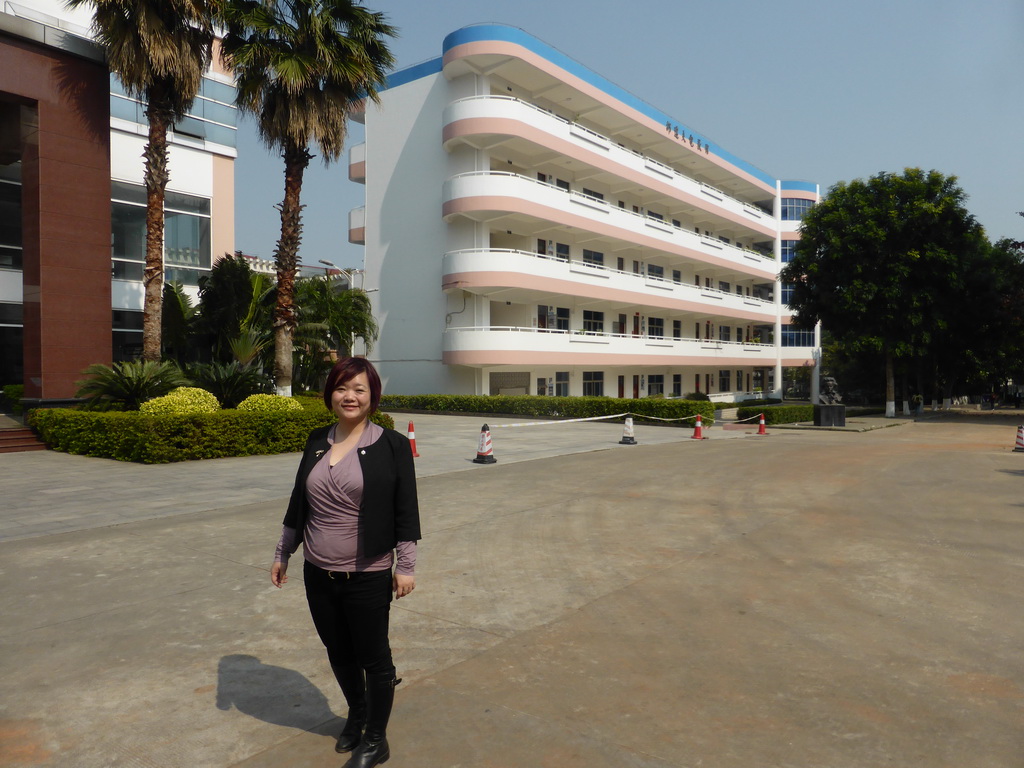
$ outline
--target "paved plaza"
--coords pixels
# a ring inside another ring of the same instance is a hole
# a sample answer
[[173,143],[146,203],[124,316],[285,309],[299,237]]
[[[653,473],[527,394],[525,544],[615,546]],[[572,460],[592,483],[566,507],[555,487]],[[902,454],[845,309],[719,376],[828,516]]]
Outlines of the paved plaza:
[[[1013,453],[1018,415],[932,417],[887,428],[880,418],[843,431],[709,428],[706,440],[690,440],[692,429],[636,425],[637,446],[618,445],[622,424],[591,423],[500,428],[518,419],[490,419],[497,465],[474,465],[480,418],[395,414],[400,429],[415,418],[423,530],[415,593],[392,606],[392,638],[401,684],[389,735],[395,768],[612,767],[793,768],[1006,768],[1024,765],[1024,616],[1019,606],[1024,567],[1024,453]],[[48,452],[0,455],[0,646],[0,766],[175,768],[339,768],[332,744],[346,711],[307,613],[298,567],[283,590],[272,588],[267,573],[298,455],[142,466]]]

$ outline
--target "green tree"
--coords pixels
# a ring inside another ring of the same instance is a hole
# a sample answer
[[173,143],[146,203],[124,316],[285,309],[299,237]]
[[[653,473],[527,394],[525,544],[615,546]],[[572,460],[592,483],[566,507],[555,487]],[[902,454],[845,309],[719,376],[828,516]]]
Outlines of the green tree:
[[364,290],[347,287],[347,283],[336,276],[325,275],[300,280],[297,284],[296,301],[298,305],[300,320],[311,323],[322,323],[326,329],[328,346],[342,356],[351,355],[354,339],[361,339],[369,354],[378,336],[378,327],[372,313],[372,306],[369,296]]
[[226,256],[215,263],[209,274],[199,278],[199,325],[209,341],[214,361],[225,363],[232,359],[231,341],[240,335],[243,322],[249,313],[254,291],[252,277],[254,273],[247,259],[239,253],[232,256]]
[[179,366],[183,365],[190,356],[192,339],[196,326],[197,314],[190,297],[185,291],[182,283],[176,281],[163,284],[163,305],[161,317],[162,329],[161,337],[164,355],[177,361]]
[[967,264],[987,245],[983,230],[963,205],[966,196],[954,177],[910,167],[900,175],[882,172],[868,179],[836,184],[804,217],[794,259],[782,270],[781,281],[794,285],[789,306],[795,311],[794,323],[807,328],[820,321],[838,341],[854,350],[877,350],[885,360],[886,415],[895,416],[894,360],[925,351],[945,334],[967,300],[964,294]]
[[284,199],[280,205],[281,233],[276,247],[277,299],[274,317],[274,378],[278,394],[291,394],[292,336],[298,322],[294,304],[297,258],[302,232],[301,190],[304,172],[313,156],[308,148],[315,142],[326,164],[338,159],[343,151],[347,118],[356,104],[367,98],[379,102],[378,91],[394,61],[386,40],[397,33],[380,12],[372,12],[352,0],[228,0],[225,15],[229,29],[222,46],[225,62],[235,73],[238,89],[238,108],[255,117],[259,134],[268,147],[280,149],[285,165]]
[[146,256],[144,276],[143,360],[157,361],[161,360],[161,326],[164,238],[164,209],[165,189],[169,179],[167,132],[190,108],[200,88],[202,77],[210,61],[214,31],[213,15],[218,0],[68,0],[68,7],[90,6],[94,12],[92,27],[97,40],[104,47],[109,68],[119,79],[128,93],[145,101],[148,124],[148,139],[144,151],[144,178],[147,194],[146,234]]

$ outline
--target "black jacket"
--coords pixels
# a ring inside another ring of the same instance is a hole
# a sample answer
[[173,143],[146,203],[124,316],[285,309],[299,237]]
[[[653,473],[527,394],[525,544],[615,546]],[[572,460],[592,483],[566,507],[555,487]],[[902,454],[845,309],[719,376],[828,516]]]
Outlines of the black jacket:
[[[409,440],[398,432],[385,428],[382,437],[371,445],[356,449],[363,474],[364,487],[359,516],[359,538],[363,555],[367,557],[377,557],[396,547],[398,541],[417,541],[421,539],[414,464]],[[283,524],[296,530],[298,543],[303,540],[309,505],[306,496],[306,480],[313,467],[331,447],[326,437],[332,427],[328,426],[311,431],[304,450]]]

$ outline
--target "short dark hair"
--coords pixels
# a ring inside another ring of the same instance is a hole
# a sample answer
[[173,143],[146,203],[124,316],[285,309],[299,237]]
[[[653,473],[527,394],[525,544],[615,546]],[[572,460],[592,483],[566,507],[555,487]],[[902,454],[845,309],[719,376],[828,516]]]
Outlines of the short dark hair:
[[332,393],[343,384],[361,373],[365,373],[369,384],[370,394],[370,413],[375,413],[380,403],[382,388],[381,380],[378,373],[370,361],[361,357],[347,357],[339,360],[331,370],[327,378],[323,395],[324,403],[328,410],[333,412],[331,401]]

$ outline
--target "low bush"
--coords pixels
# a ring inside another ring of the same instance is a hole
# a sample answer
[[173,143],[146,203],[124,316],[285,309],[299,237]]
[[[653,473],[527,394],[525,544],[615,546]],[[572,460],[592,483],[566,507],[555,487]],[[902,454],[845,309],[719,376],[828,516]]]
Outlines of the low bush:
[[211,393],[203,389],[192,387],[179,387],[167,394],[142,403],[139,409],[141,413],[150,414],[179,415],[201,413],[214,413],[221,410],[218,399]]
[[602,397],[553,397],[522,395],[515,396],[461,395],[383,395],[381,407],[391,410],[432,411],[449,413],[488,414],[500,414],[537,417],[582,418],[610,415],[629,412],[636,420],[648,416],[663,419],[676,419],[692,416],[699,412],[706,427],[713,422],[714,403],[689,400],[648,398],[640,399],[625,399]]
[[22,406],[21,401],[24,396],[24,385],[5,385],[2,390],[6,408],[10,407],[11,411],[16,415],[20,414],[22,410]]
[[284,411],[303,410],[303,406],[294,398],[268,394],[252,394],[238,404],[237,409],[241,411],[247,411],[259,413],[280,412]]
[[214,363],[193,365],[187,368],[187,375],[195,385],[202,388],[215,395],[223,408],[235,408],[250,395],[269,392],[271,387],[269,379],[254,368],[240,365],[236,360],[228,364]]
[[187,386],[191,383],[173,362],[152,362],[134,361],[115,363],[111,366],[95,364],[89,366],[82,372],[87,378],[76,383],[79,388],[75,397],[84,398],[93,406],[112,403],[120,404],[129,410],[137,410],[142,402],[168,394],[171,390],[181,386]]
[[[236,456],[263,455],[301,451],[311,430],[333,423],[337,419],[324,406],[321,399],[303,398],[308,401],[296,410],[259,412],[234,410],[186,414],[90,411],[72,408],[34,409],[29,413],[28,421],[50,448],[74,454],[144,463],[161,463]],[[394,429],[394,421],[388,414],[378,412],[370,417],[375,424]]]
[[775,405],[771,406],[746,406],[738,408],[737,419],[741,420],[754,417],[763,412],[766,425],[779,424],[789,424],[801,422],[812,422],[814,417],[812,405]]

